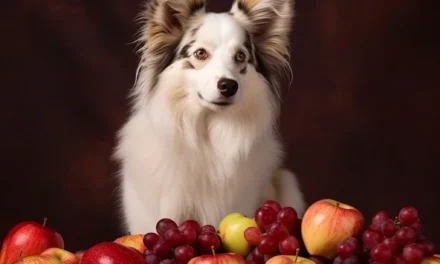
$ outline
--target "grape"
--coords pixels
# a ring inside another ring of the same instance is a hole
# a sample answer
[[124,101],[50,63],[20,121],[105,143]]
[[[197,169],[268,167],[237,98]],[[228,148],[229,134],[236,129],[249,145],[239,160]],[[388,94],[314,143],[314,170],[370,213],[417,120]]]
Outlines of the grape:
[[150,255],[154,255],[154,251],[152,249],[148,249],[148,247],[144,252],[144,254],[142,255],[146,256]]
[[253,255],[254,262],[255,261],[259,263],[264,262],[264,254],[262,254],[260,250],[259,251],[258,247],[255,247],[251,254]]
[[343,241],[345,242],[340,243],[337,248],[337,252],[338,256],[340,256],[345,259],[346,258],[352,255],[353,255],[355,247],[349,242],[347,241]]
[[143,242],[146,248],[153,248],[153,247],[160,238],[160,236],[159,235],[155,233],[150,232],[146,234],[145,234],[143,238]]
[[197,237],[198,235],[196,231],[194,229],[190,228],[185,228],[182,232],[181,230],[182,238],[183,238],[182,243],[185,244],[191,245],[195,243],[197,241]]
[[166,259],[164,260],[163,260],[159,263],[162,264],[176,264],[176,261],[172,259]]
[[167,230],[164,236],[164,240],[172,247],[174,247],[182,243],[183,239],[183,237],[179,229],[171,229]]
[[404,260],[402,255],[394,255],[391,260],[390,263],[391,264],[409,264]]
[[170,250],[170,246],[167,243],[167,242],[162,239],[160,239],[154,246],[153,248],[154,254],[160,257],[164,257],[168,254]]
[[371,262],[371,264],[387,264],[385,263],[376,261],[372,261],[374,262]]
[[351,244],[353,248],[353,252],[356,254],[361,253],[362,249],[362,247],[361,243],[357,238],[353,237],[349,237],[344,241]]
[[204,250],[206,252],[211,252],[213,249],[214,251],[217,250],[220,246],[220,242],[219,238],[215,232],[207,231],[202,231],[198,237],[197,241],[202,250]]
[[393,253],[389,247],[381,243],[376,246],[370,251],[370,257],[373,261],[377,261],[386,263],[387,262],[392,258],[393,254]]
[[161,261],[161,259],[157,256],[153,254],[154,255],[147,255],[145,258],[145,263],[148,264],[159,264]]
[[273,223],[274,223],[277,217],[277,214],[274,209],[268,206],[264,206],[257,209],[257,210],[254,217],[258,227],[263,231],[266,231],[269,226]]
[[363,233],[362,238],[363,242],[365,246],[369,249],[371,249],[377,245],[382,242],[383,238],[378,232],[371,229],[368,229]]
[[371,229],[375,231],[378,231],[382,222],[387,220],[391,218],[388,212],[387,212],[383,210],[378,212],[372,217],[372,222],[370,226],[370,230]]
[[251,245],[256,246],[260,243],[261,239],[261,232],[259,228],[255,227],[248,227],[244,232],[244,236],[247,242]]
[[358,264],[360,263],[359,258],[355,255],[351,255],[353,256],[350,256],[346,258],[343,260],[343,264]]
[[417,209],[413,207],[409,206],[403,208],[399,211],[398,218],[399,220],[401,225],[408,226],[414,223],[419,217]]
[[415,241],[416,237],[416,232],[411,227],[403,226],[405,227],[401,227],[396,233],[396,238],[399,245],[404,246],[411,243]]
[[290,235],[288,236],[279,242],[278,247],[280,254],[285,255],[295,255],[297,250],[299,247],[299,243],[297,239],[293,236]]
[[270,235],[274,236],[277,240],[278,241],[280,241],[289,235],[289,233],[286,227],[280,222],[276,222],[272,224],[268,227],[267,233]]
[[412,227],[418,236],[419,235],[421,234],[421,223],[420,219],[417,219],[414,223],[410,225],[411,229]]
[[163,238],[167,230],[172,229],[176,229],[177,227],[177,225],[173,220],[166,218],[159,220],[156,225],[156,230],[158,234]]
[[403,249],[402,254],[403,259],[410,263],[421,263],[422,260],[424,256],[424,252],[423,251],[417,244],[414,243],[406,245]]
[[201,231],[201,226],[197,221],[193,220],[184,220],[178,227],[178,228],[183,234],[183,230],[190,229],[194,230],[197,234],[198,235]]
[[201,228],[200,234],[202,232],[212,232],[216,233],[216,228],[214,226],[210,225],[205,225],[202,227]]
[[195,252],[193,248],[189,245],[185,244],[177,247],[174,251],[174,256],[177,262],[178,261],[180,263],[186,263],[190,260],[195,256]]
[[298,218],[298,217],[297,213],[295,209],[291,207],[285,207],[281,209],[281,210],[277,215],[277,221],[278,221],[284,224],[284,225],[290,233],[292,232],[296,222],[297,222]]
[[268,235],[264,235],[266,236],[263,236],[258,247],[260,251],[263,255],[270,255],[275,253],[277,249],[278,244],[276,239],[274,236]]
[[432,256],[434,253],[435,247],[434,243],[427,239],[423,239],[416,241],[416,243],[424,252],[424,256],[429,257],[427,256]]
[[335,258],[334,257],[333,264],[343,264],[344,263],[344,259],[342,257],[338,256]]
[[396,233],[397,229],[396,225],[394,224],[393,220],[389,219],[384,221],[380,224],[380,232],[386,237],[390,237],[394,235]]
[[392,252],[396,251],[396,250],[399,246],[399,245],[395,236],[387,238],[386,238],[382,241],[382,245],[383,244],[389,247]]
[[266,201],[259,206],[259,207],[268,206],[275,210],[275,211],[277,214],[281,211],[282,207],[281,206],[277,201],[273,200],[268,200]]

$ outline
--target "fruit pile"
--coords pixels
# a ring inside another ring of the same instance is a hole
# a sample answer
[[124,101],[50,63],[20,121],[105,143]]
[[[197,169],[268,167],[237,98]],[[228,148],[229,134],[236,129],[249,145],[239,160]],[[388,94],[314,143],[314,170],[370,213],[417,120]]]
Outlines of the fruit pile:
[[156,229],[144,234],[128,234],[110,242],[101,242],[83,251],[72,253],[64,248],[64,241],[60,234],[48,227],[45,220],[43,224],[29,221],[19,223],[11,229],[4,240],[0,255],[0,264],[173,264],[203,264],[208,263],[247,264],[278,264],[291,263],[314,264],[440,264],[440,255],[435,254],[434,244],[422,233],[422,224],[417,209],[413,207],[403,207],[396,217],[392,217],[387,211],[380,211],[375,214],[368,226],[363,215],[358,209],[331,199],[324,199],[311,204],[301,220],[293,207],[283,207],[275,201],[269,200],[261,204],[252,217],[236,212],[226,215],[219,224],[218,229],[211,225],[202,225],[195,220],[189,219],[178,224],[171,219],[165,218],[157,222]]

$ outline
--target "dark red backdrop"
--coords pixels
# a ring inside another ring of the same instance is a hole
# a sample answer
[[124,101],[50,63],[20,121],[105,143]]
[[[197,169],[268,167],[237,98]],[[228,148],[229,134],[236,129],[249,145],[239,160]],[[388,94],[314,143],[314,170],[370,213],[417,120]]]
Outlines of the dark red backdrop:
[[[402,206],[413,205],[420,209],[425,233],[440,246],[440,216],[436,204],[439,200],[437,179],[440,159],[440,103],[440,64],[438,30],[439,1],[407,0],[342,0],[336,1],[298,0],[295,31],[292,37],[293,49],[292,65],[295,75],[293,86],[286,91],[282,119],[282,131],[289,153],[287,165],[299,174],[308,203],[324,197],[339,199],[360,208],[369,219],[374,211],[386,208],[394,213]],[[108,160],[112,150],[114,134],[124,120],[127,107],[126,95],[133,82],[137,59],[132,42],[138,26],[134,21],[141,4],[140,0],[73,1],[67,0],[3,1],[0,11],[1,92],[0,101],[0,165],[1,171],[0,212],[0,240],[16,222],[27,219],[42,221],[44,216],[49,216],[49,225],[63,233],[68,250],[76,250],[104,240],[112,240],[121,234],[117,224],[118,216],[115,210],[115,166]],[[231,1],[210,0],[209,10],[226,11]]]

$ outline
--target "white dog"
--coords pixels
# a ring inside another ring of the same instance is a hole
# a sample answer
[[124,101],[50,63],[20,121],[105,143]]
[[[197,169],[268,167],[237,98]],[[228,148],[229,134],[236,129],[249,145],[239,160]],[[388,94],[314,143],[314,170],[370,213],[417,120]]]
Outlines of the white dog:
[[280,77],[290,76],[290,59],[289,37],[294,11],[294,0],[236,0],[228,13],[206,13],[204,0],[151,0],[142,14],[143,24],[140,39],[142,57],[133,94],[133,102],[131,116],[120,132],[115,157],[121,165],[120,178],[121,209],[126,230],[132,233],[143,233],[155,231],[156,222],[162,218],[170,218],[178,223],[186,219],[194,219],[203,224],[217,225],[222,218],[231,212],[240,212],[251,217],[261,202],[267,199],[276,199],[283,206],[293,206],[301,216],[305,208],[305,203],[295,176],[288,171],[279,168],[283,155],[277,128],[280,100]]

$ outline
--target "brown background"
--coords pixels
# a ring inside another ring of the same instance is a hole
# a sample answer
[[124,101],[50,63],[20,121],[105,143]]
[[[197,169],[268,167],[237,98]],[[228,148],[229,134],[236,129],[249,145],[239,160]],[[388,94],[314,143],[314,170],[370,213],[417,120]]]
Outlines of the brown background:
[[[295,75],[293,86],[286,90],[282,119],[282,131],[288,150],[287,166],[299,173],[308,203],[327,196],[349,203],[361,209],[368,219],[376,210],[387,209],[394,213],[402,206],[413,205],[419,208],[425,233],[440,246],[440,215],[436,204],[439,200],[437,179],[440,159],[440,103],[440,71],[439,12],[439,1],[407,0],[298,0],[295,31],[292,37],[293,49],[292,65]],[[49,216],[49,225],[61,232],[70,251],[85,248],[100,241],[114,239],[121,234],[115,209],[115,166],[108,160],[113,146],[114,134],[126,117],[127,104],[126,95],[133,82],[137,59],[132,42],[139,26],[133,21],[141,7],[141,0],[72,1],[68,0],[2,0],[0,11],[0,86],[0,166],[1,170],[0,213],[0,240],[15,223],[22,220],[42,221],[44,216]],[[209,10],[226,11],[231,1],[210,0]]]

